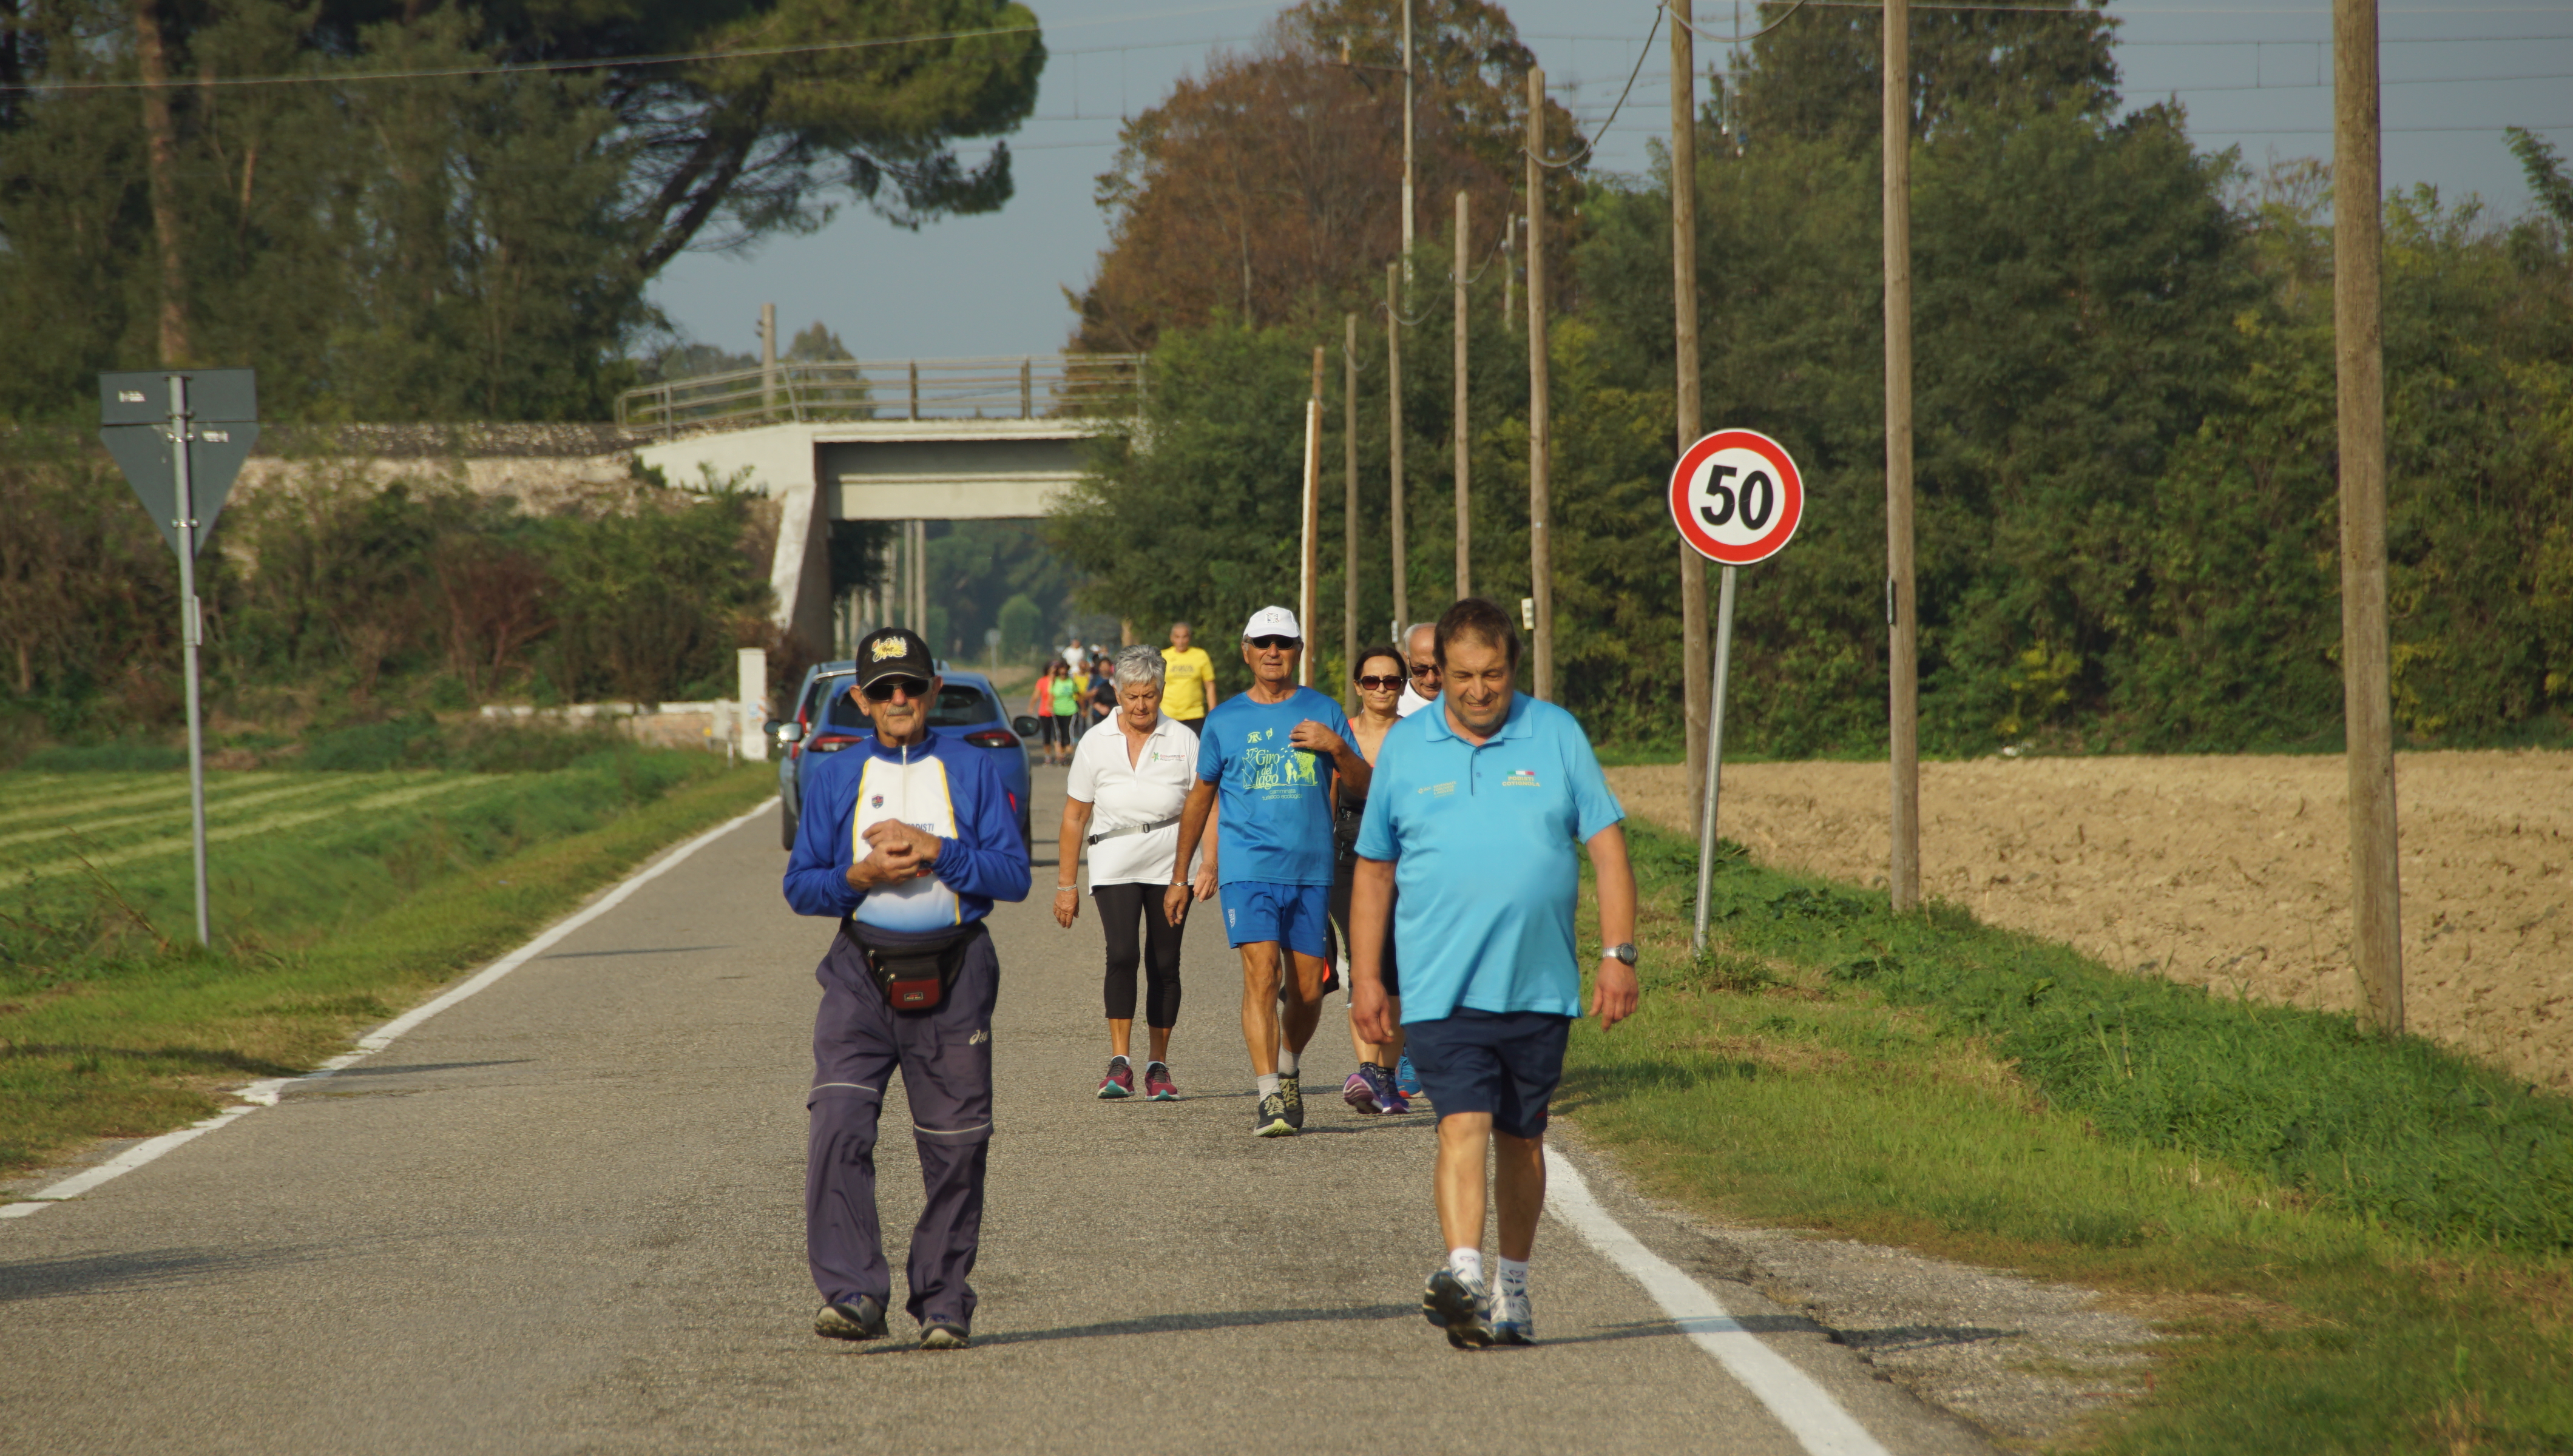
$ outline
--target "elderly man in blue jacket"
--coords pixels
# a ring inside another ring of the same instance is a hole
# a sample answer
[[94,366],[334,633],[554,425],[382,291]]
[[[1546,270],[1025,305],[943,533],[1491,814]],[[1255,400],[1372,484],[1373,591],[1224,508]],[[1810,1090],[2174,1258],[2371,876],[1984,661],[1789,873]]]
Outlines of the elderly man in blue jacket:
[[860,1340],[884,1336],[891,1281],[876,1208],[874,1155],[884,1092],[897,1065],[903,1078],[926,1194],[907,1260],[908,1311],[920,1324],[923,1349],[966,1348],[977,1297],[968,1282],[978,1247],[992,1116],[991,1027],[999,968],[984,922],[995,900],[1022,901],[1030,889],[1030,862],[1006,788],[987,751],[935,735],[928,722],[940,685],[927,643],[907,630],[889,627],[859,642],[853,694],[876,728],[871,740],[807,764],[799,834],[782,888],[797,913],[838,918],[838,930],[816,973],[824,992],[815,1027],[805,1205],[809,1267],[825,1302],[813,1326],[819,1335]]

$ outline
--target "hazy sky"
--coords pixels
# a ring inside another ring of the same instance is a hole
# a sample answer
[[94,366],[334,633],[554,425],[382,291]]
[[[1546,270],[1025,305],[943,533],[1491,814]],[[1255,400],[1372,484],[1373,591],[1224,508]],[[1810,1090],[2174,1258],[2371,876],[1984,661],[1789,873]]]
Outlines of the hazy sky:
[[[1055,353],[1073,324],[1063,291],[1084,286],[1106,241],[1105,221],[1092,199],[1094,177],[1112,162],[1120,118],[1148,109],[1219,47],[1249,43],[1282,6],[1275,0],[1033,0],[1051,53],[1034,119],[1012,140],[1017,197],[999,213],[902,231],[853,206],[817,235],[774,240],[746,253],[684,256],[662,272],[652,298],[685,336],[736,351],[755,351],[758,305],[778,304],[782,337],[815,321],[828,324],[859,359]],[[2573,3],[2410,3],[2381,7],[2385,179],[2390,188],[2429,183],[2451,200],[2475,193],[2504,218],[2524,213],[2531,201],[2500,128],[2525,125],[2573,154]],[[2201,150],[2238,146],[2249,163],[2330,153],[2329,0],[2236,4],[2120,1],[2119,60],[2130,105],[2175,97]],[[1597,133],[1634,66],[1656,12],[1654,0],[1519,0],[1507,9],[1547,70],[1549,87],[1598,137],[1598,170],[1642,172],[1648,139],[1667,133],[1669,90],[1666,39],[1656,47],[1610,131]],[[1701,30],[1730,31],[1733,11],[1726,0],[1695,0]],[[1699,43],[1700,64],[1721,64],[1725,47]]]

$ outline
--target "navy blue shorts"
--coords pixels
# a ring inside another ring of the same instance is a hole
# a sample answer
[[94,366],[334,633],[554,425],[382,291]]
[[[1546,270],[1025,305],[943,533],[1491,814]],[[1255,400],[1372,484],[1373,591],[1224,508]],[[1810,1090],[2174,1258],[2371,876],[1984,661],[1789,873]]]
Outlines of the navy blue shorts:
[[1495,1013],[1459,1007],[1445,1019],[1405,1023],[1405,1048],[1426,1095],[1440,1116],[1462,1112],[1489,1112],[1497,1131],[1530,1140],[1541,1136],[1547,1123],[1550,1097],[1560,1081],[1571,1018],[1536,1012]]
[[1262,942],[1277,942],[1291,952],[1321,960],[1327,956],[1326,926],[1328,917],[1329,887],[1246,881],[1222,884],[1220,894],[1229,944],[1235,948]]

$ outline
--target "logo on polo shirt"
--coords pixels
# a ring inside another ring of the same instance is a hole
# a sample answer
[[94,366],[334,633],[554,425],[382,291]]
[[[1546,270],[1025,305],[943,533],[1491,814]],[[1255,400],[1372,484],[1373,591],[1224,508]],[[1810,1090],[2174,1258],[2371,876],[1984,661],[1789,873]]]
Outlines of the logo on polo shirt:
[[1531,770],[1522,769],[1508,773],[1501,782],[1503,787],[1538,787],[1538,779]]
[[1444,797],[1452,795],[1457,787],[1454,780],[1423,786],[1416,790],[1416,794]]

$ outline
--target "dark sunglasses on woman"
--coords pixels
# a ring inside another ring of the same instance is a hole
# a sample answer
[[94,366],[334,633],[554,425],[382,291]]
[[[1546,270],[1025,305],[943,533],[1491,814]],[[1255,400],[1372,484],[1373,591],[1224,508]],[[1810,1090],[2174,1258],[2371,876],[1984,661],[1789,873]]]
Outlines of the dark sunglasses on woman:
[[1372,691],[1386,691],[1395,690],[1403,686],[1405,679],[1401,676],[1362,675],[1356,678],[1356,683],[1362,689]]

